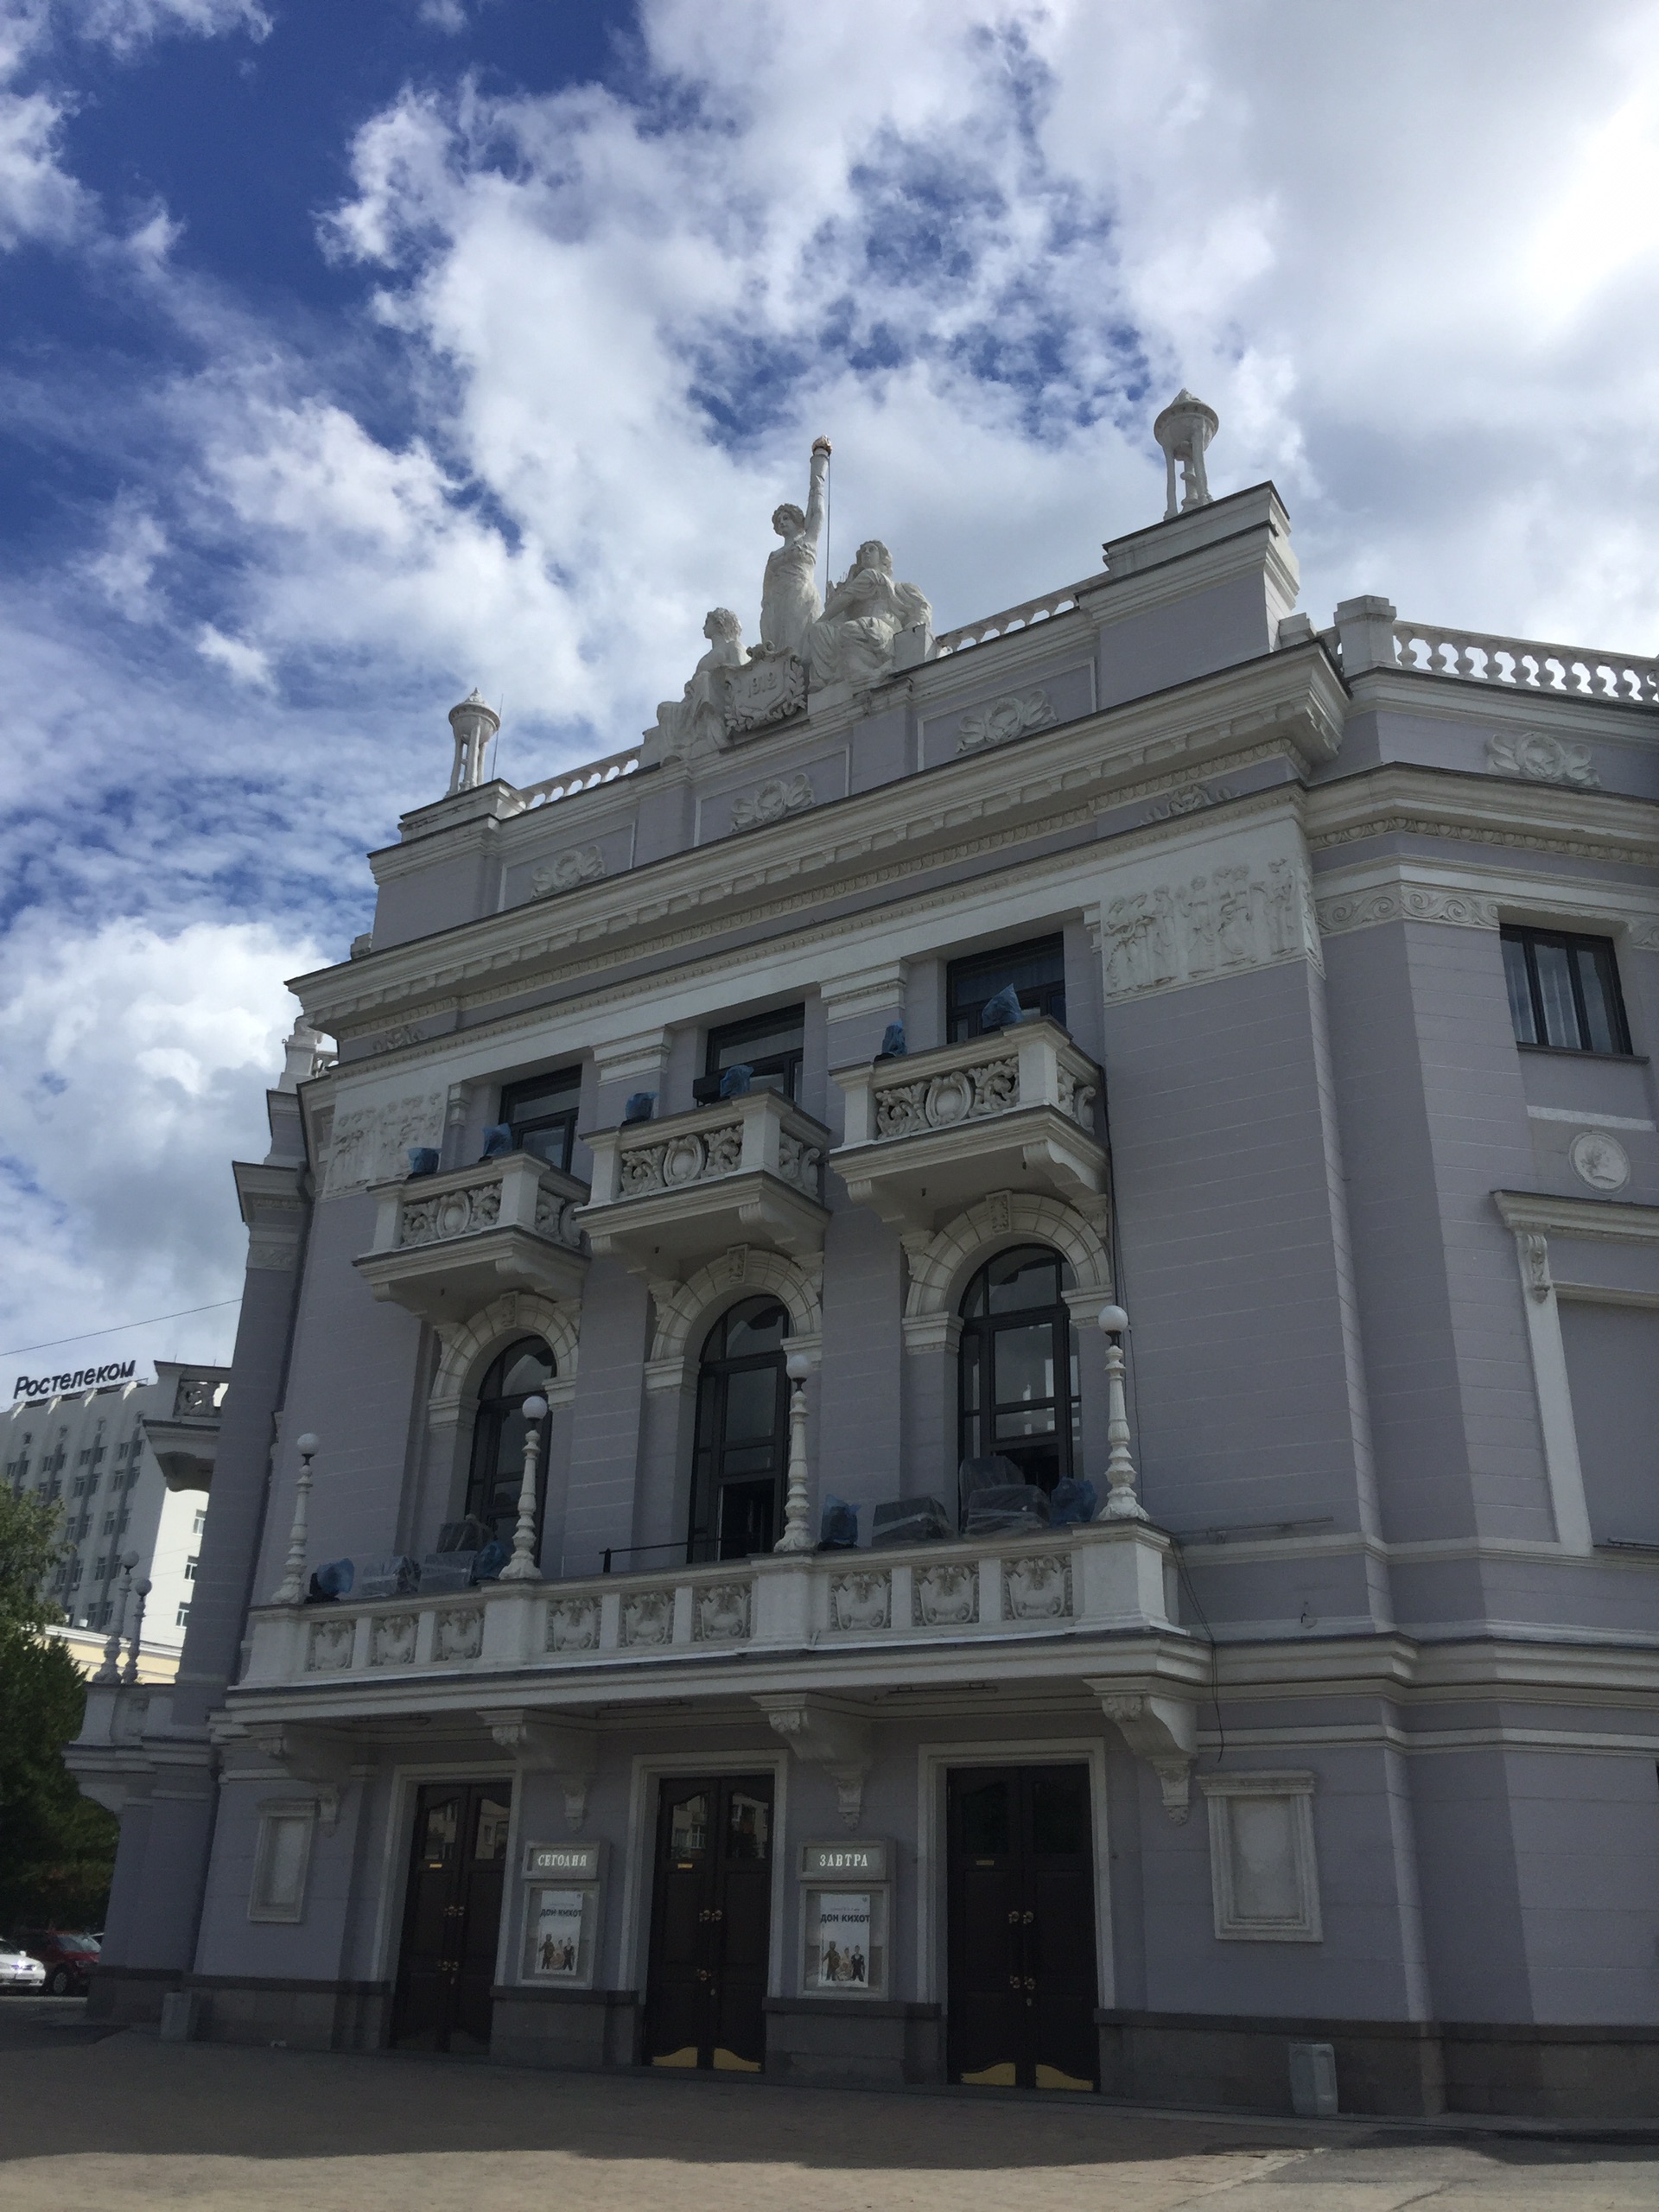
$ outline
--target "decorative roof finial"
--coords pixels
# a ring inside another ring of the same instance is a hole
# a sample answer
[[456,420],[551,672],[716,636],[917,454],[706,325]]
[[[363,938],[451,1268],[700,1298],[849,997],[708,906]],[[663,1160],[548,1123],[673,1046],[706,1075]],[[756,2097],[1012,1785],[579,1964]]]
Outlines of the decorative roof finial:
[[[1174,400],[1160,413],[1154,424],[1154,435],[1166,456],[1166,521],[1179,513],[1211,503],[1204,460],[1206,448],[1218,429],[1218,416],[1213,410],[1183,387]],[[1181,493],[1178,500],[1176,471],[1178,461],[1182,468]]]
[[455,752],[449,791],[451,795],[480,785],[489,744],[499,727],[499,718],[475,687],[467,698],[450,710],[448,717],[454,736]]

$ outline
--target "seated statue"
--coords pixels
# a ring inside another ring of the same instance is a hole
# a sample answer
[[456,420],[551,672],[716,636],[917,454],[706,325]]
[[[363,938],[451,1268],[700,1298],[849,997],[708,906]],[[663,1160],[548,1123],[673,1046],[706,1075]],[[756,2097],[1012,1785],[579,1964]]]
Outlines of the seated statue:
[[688,757],[696,750],[723,749],[728,742],[727,720],[728,687],[730,673],[743,665],[745,658],[740,620],[729,609],[715,607],[706,617],[702,633],[710,642],[710,650],[700,659],[680,702],[661,702],[658,709],[658,723],[663,735],[664,757]]
[[866,541],[845,578],[832,587],[821,617],[812,623],[807,636],[812,682],[819,687],[845,679],[861,688],[881,682],[891,671],[894,639],[899,631],[931,620],[931,606],[916,586],[894,582],[890,552],[880,541]]

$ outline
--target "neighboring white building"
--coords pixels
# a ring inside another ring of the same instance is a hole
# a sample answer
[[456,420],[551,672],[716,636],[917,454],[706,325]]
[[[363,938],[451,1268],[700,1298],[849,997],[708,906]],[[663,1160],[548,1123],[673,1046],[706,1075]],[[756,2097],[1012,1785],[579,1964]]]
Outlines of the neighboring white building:
[[121,1598],[124,1557],[137,1553],[131,1579],[150,1582],[143,1623],[144,1650],[178,1653],[188,1623],[222,1407],[229,1382],[229,1368],[158,1361],[153,1382],[115,1378],[72,1393],[54,1389],[69,1377],[17,1378],[25,1389],[0,1421],[0,1471],[10,1490],[62,1505],[65,1535],[73,1548],[54,1573],[49,1592],[64,1609],[71,1630],[108,1630]]

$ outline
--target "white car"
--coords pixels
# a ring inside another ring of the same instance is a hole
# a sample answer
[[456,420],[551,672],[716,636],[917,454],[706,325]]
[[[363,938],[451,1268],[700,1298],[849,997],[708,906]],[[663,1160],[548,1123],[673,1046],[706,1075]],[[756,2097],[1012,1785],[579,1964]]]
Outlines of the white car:
[[46,1970],[41,1962],[11,1944],[0,1943],[0,1989],[11,1988],[41,1989],[46,1982]]

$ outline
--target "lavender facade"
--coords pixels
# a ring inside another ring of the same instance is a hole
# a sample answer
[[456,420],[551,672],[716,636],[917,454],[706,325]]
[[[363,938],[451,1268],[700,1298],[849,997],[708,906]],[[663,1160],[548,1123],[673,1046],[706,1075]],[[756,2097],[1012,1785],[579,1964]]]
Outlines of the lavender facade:
[[[1271,485],[1210,499],[1202,461],[1215,418],[1185,397],[1158,424],[1171,460],[1171,515],[1108,543],[1098,575],[944,636],[877,544],[819,602],[810,509],[779,511],[785,562],[759,647],[715,609],[704,661],[639,746],[526,790],[480,778],[493,715],[457,708],[452,785],[375,855],[377,922],[350,962],[307,977],[266,1160],[236,1170],[251,1238],[247,1292],[178,1683],[98,1693],[75,1756],[84,1787],[121,1811],[123,1845],[95,2005],[219,2038],[481,2050],[513,2063],[702,2066],[809,2080],[1001,2083],[1167,2101],[1287,2107],[1292,2044],[1332,2044],[1344,2109],[1640,2113],[1659,2091],[1659,1133],[1649,1054],[1659,1019],[1659,670],[1652,661],[1407,623],[1384,599],[1350,599],[1325,629],[1300,613],[1288,519]],[[997,1455],[1008,1497],[964,1507],[962,1462]],[[351,1595],[296,1604],[319,1565],[348,1558]]]

